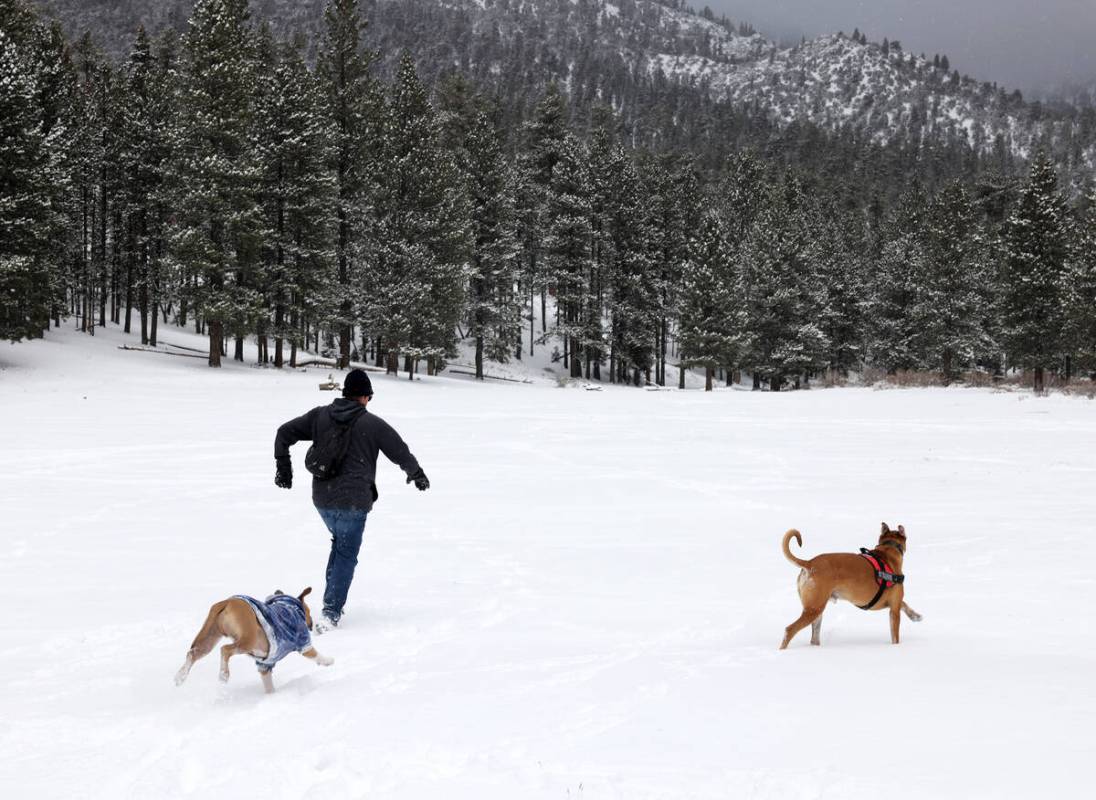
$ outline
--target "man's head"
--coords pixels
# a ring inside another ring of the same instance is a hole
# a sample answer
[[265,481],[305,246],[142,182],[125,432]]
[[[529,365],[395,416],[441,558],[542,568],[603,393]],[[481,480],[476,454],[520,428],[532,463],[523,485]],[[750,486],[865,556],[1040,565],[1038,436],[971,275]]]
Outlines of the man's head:
[[354,369],[349,372],[345,378],[342,393],[345,398],[352,399],[365,403],[373,397],[373,391],[370,379],[367,373],[360,369]]

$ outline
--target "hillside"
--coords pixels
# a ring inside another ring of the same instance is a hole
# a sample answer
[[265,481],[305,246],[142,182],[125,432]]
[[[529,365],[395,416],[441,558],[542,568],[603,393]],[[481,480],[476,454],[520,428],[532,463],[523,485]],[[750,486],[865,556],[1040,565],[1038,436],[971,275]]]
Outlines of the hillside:
[[[783,51],[746,25],[647,0],[612,3],[601,0],[377,0],[361,4],[371,24],[366,36],[389,69],[403,48],[413,51],[427,79],[457,67],[519,101],[536,95],[548,80],[561,81],[578,101],[605,101],[627,115],[641,86],[647,92],[664,82],[692,88],[711,99],[755,110],[782,125],[808,121],[832,131],[857,131],[880,143],[892,140],[965,142],[982,154],[1026,158],[1038,147],[1047,147],[1070,172],[1091,169],[1096,151],[1096,111],[1059,103],[1052,107],[1026,102],[1004,88],[971,80],[893,45],[833,33]],[[124,55],[135,27],[183,26],[192,1],[114,3],[92,0],[44,0],[44,4],[63,21],[70,34],[90,29],[105,49],[117,56]],[[271,21],[277,31],[315,35],[321,25],[324,0],[258,0],[251,5],[257,18]]]

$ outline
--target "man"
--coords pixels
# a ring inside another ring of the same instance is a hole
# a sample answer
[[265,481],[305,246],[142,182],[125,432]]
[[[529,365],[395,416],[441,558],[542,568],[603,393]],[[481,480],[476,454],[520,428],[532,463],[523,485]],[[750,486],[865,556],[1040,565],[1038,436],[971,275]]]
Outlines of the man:
[[430,483],[417,461],[396,431],[379,417],[369,413],[366,408],[373,396],[370,378],[363,370],[355,369],[348,374],[344,382],[342,398],[337,398],[328,406],[320,406],[278,428],[275,442],[276,486],[287,489],[292,487],[292,467],[289,448],[298,441],[329,442],[339,435],[338,426],[348,426],[348,439],[345,443],[345,455],[336,463],[333,478],[312,480],[312,501],[331,534],[332,540],[326,571],[326,585],[321,616],[315,627],[316,633],[323,633],[338,626],[352,581],[367,516],[378,496],[375,481],[377,456],[380,451],[407,474],[407,483],[413,482],[420,491],[428,490]]

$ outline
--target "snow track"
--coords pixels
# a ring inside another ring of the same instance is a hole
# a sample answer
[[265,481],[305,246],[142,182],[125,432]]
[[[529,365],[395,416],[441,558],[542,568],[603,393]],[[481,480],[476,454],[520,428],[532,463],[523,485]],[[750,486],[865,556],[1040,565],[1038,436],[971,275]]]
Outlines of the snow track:
[[[273,671],[277,694],[264,696],[253,664],[237,657],[229,684],[218,684],[216,650],[176,689],[171,680],[211,603],[230,595],[322,589],[327,536],[309,501],[301,450],[292,493],[272,486],[275,426],[332,396],[315,391],[327,370],[282,373],[233,365],[213,372],[197,361],[115,349],[122,336],[107,330],[92,340],[64,329],[42,342],[0,347],[0,528],[0,580],[9,608],[0,618],[0,783],[9,797],[524,798],[875,798],[955,797],[1050,797],[1080,788],[1094,750],[1096,627],[1086,605],[1093,589],[1096,404],[1082,399],[964,390],[816,390],[802,393],[578,391],[547,386],[374,376],[375,411],[402,432],[431,478],[432,490],[420,495],[385,461],[379,468],[380,501],[370,518],[344,627],[315,641],[336,663],[327,669],[291,655]],[[926,621],[902,621],[902,645],[890,646],[886,615],[837,604],[824,614],[821,649],[809,647],[809,629],[778,653],[783,627],[797,616],[796,571],[780,554],[780,537],[789,526],[802,530],[806,556],[871,544],[882,520],[908,528],[907,599]]]

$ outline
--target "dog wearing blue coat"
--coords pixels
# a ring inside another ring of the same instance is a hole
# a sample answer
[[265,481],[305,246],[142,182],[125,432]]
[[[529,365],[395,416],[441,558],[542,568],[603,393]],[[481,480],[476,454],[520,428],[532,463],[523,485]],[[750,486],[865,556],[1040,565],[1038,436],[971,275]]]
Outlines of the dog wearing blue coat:
[[220,681],[226,682],[230,677],[228,661],[232,656],[246,654],[254,658],[266,693],[273,692],[272,670],[276,663],[290,653],[297,651],[320,666],[330,666],[334,659],[319,654],[311,644],[312,617],[304,599],[312,590],[308,586],[296,598],[279,591],[262,601],[243,595],[238,595],[216,603],[212,606],[202,627],[194,640],[175,678],[176,685],[181,685],[186,679],[194,663],[211,652],[220,639],[227,637],[233,641],[221,647]]

